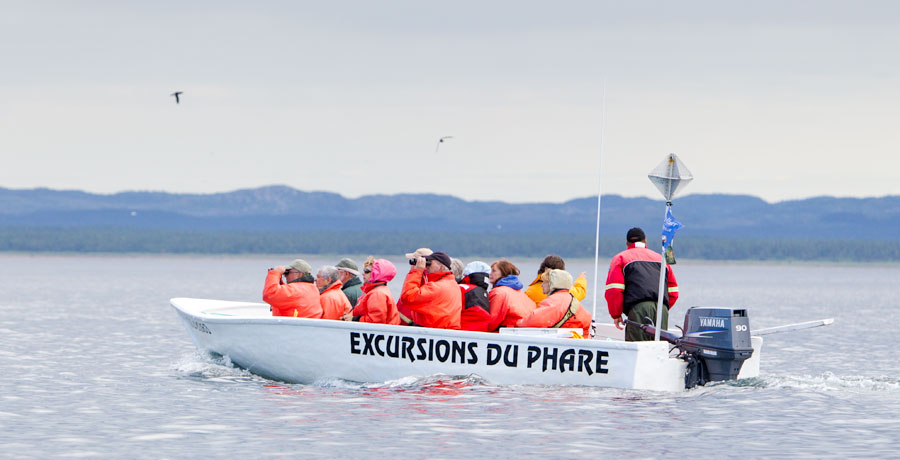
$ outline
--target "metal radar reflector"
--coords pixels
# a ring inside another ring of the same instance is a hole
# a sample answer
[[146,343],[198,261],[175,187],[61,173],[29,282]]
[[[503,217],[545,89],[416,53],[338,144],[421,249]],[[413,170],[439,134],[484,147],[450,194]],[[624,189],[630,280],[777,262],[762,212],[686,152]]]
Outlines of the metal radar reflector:
[[648,174],[648,178],[658,189],[663,195],[667,202],[670,202],[676,193],[682,190],[693,178],[691,173],[684,164],[674,153],[669,153],[667,157]]
[[[662,250],[663,258],[660,263],[660,272],[658,290],[657,311],[655,323],[656,328],[653,340],[660,341],[660,326],[665,326],[662,322],[663,301],[666,282],[666,261],[665,256],[667,248],[671,248],[671,240],[674,236],[674,231],[681,227],[681,223],[676,221],[671,214],[672,199],[676,193],[683,189],[693,178],[692,174],[674,153],[669,153],[667,157],[648,174],[648,178],[658,189],[666,200],[666,212],[664,220],[662,239]],[[671,260],[674,264],[674,255]]]

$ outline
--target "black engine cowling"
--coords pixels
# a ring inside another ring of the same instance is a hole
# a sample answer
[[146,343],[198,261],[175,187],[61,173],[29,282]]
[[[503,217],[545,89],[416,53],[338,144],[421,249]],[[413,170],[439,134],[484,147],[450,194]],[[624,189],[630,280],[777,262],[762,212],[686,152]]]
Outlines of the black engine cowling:
[[686,388],[704,384],[710,381],[719,381],[735,379],[739,373],[744,361],[750,357],[753,351],[750,338],[749,321],[746,310],[723,307],[691,307],[685,315],[684,334],[678,341],[677,346],[683,351],[683,356],[688,362],[688,370],[685,379]]

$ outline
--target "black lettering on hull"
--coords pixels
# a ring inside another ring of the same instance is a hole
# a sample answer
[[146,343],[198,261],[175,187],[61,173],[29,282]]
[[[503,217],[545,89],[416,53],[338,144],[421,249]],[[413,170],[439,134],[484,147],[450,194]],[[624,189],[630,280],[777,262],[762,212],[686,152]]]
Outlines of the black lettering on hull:
[[[350,332],[350,353],[365,356],[378,356],[404,360],[449,362],[455,364],[477,364],[482,357],[486,365],[491,366],[502,364],[508,368],[518,368],[519,358],[519,344],[485,343],[484,355],[479,356],[478,342],[443,339],[416,338],[400,335],[358,332]],[[542,347],[531,345],[525,349],[525,368],[533,369],[540,363],[541,372],[554,371],[583,373],[588,375],[609,373],[609,351],[546,346]]]

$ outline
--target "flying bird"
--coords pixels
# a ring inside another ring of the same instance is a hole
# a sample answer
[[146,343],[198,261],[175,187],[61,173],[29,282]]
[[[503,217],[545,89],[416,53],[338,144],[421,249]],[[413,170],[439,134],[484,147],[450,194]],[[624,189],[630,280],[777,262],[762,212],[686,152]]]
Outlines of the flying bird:
[[454,137],[452,136],[444,136],[439,139],[437,143],[435,152],[437,153],[441,144],[445,142],[446,139],[451,139]]
[[174,96],[176,100],[176,104],[180,104],[180,100],[179,96],[184,92],[180,91],[177,91],[173,93],[172,92],[171,96]]

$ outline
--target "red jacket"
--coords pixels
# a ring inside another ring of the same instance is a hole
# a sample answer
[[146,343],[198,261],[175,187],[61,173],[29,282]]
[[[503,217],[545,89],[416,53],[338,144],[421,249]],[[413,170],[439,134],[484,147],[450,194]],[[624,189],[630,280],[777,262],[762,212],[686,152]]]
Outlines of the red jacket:
[[414,266],[406,276],[401,294],[402,303],[411,310],[413,316],[411,319],[418,325],[426,327],[452,329],[460,329],[460,321],[462,306],[462,296],[458,285],[455,280],[452,272],[427,273],[427,282],[422,270],[417,270]]
[[376,323],[399,325],[401,322],[395,303],[390,291],[385,282],[380,282],[377,284],[367,283],[362,286],[363,295],[359,299],[357,304],[353,311],[354,320],[361,322]]
[[[569,306],[574,297],[571,293],[565,290],[558,290],[544,299],[532,313],[517,323],[517,327],[550,328],[564,317]],[[579,303],[575,314],[564,323],[560,328],[583,328],[583,337],[588,338],[590,334],[592,315],[586,311],[577,299],[574,300]]]
[[323,313],[322,319],[340,320],[345,314],[350,312],[353,308],[349,300],[341,289],[342,285],[341,281],[336,281],[320,293],[320,301]]
[[518,321],[526,317],[535,310],[536,304],[521,290],[517,290],[507,286],[496,286],[489,291],[489,299],[491,319],[487,331],[494,332],[503,327],[515,327]]
[[459,327],[463,330],[487,332],[491,318],[489,310],[489,303],[487,291],[484,287],[474,284],[467,284],[467,277],[459,286],[462,297],[461,323]]
[[[631,243],[626,250],[619,253],[611,261],[606,284],[605,296],[608,306],[609,313],[612,318],[620,318],[623,313],[627,314],[634,305],[643,301],[658,301],[658,293],[660,270],[662,256],[654,251]],[[667,263],[667,291],[664,297],[664,303],[670,310],[678,298],[678,287],[672,268]]]
[[319,298],[319,293],[314,283],[296,280],[286,284],[281,284],[281,274],[273,270],[269,270],[266,279],[261,299],[272,306],[272,315],[308,318],[322,318],[322,309]]

